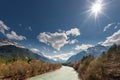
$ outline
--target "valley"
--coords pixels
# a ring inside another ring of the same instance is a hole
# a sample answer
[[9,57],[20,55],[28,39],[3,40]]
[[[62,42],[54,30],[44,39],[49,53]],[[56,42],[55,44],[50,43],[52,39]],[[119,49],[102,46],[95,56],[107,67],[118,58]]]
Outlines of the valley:
[[120,80],[120,8],[120,0],[0,0],[0,80]]
[[[15,80],[13,79],[22,80],[26,79],[31,80],[71,80],[69,79],[74,80],[119,80],[120,78],[120,66],[119,62],[120,52],[120,46],[115,44],[112,46],[108,48],[100,45],[97,45],[93,47],[88,48],[86,51],[82,51],[79,53],[70,57],[65,63],[58,63],[55,61],[46,57],[41,54],[37,55],[39,54],[33,52],[26,48],[10,44],[14,42],[12,42],[8,41],[10,43],[8,44],[6,39],[4,45],[2,45],[2,40],[0,40],[1,41],[0,52],[0,79],[4,80],[5,79]],[[94,70],[98,69],[97,70],[97,71]]]

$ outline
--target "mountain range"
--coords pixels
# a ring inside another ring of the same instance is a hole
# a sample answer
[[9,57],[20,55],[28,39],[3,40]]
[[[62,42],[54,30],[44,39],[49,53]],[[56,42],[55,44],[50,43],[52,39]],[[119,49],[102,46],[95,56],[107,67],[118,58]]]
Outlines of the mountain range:
[[73,62],[81,60],[84,56],[91,55],[95,56],[94,57],[98,56],[102,54],[102,52],[105,52],[110,48],[99,44],[98,45],[91,47],[90,47],[86,50],[81,51],[75,55],[71,56],[67,61],[68,62]]
[[15,42],[9,41],[11,40],[4,39],[0,39],[0,58],[11,58],[15,57],[26,58],[30,58],[40,60],[46,62],[54,63],[56,61],[46,58],[45,56],[41,55],[42,53],[37,54],[39,53],[35,53],[21,45]]
[[[37,53],[34,52],[26,48],[20,44],[19,44],[16,42],[11,41],[7,39],[0,39],[0,56],[5,57],[16,57],[27,58],[31,58],[44,61],[44,62],[48,62],[52,63],[61,62],[59,61],[55,61],[44,56],[41,52]],[[108,49],[109,48],[102,45],[99,44],[93,47],[88,48],[87,50],[81,51],[75,55],[71,56],[66,62],[73,62],[81,60],[84,56],[91,55],[89,54],[96,56],[94,57],[101,55],[101,54],[103,51],[107,51]]]

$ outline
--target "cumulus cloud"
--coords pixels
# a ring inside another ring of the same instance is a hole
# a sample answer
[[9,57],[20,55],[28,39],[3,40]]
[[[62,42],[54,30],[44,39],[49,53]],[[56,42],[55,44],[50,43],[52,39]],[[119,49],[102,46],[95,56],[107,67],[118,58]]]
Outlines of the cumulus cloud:
[[26,40],[26,37],[21,35],[17,35],[15,31],[11,31],[10,33],[10,28],[6,25],[5,25],[3,21],[0,20],[0,32],[9,39],[22,40]]
[[67,42],[68,37],[67,37],[65,33],[60,33],[56,32],[54,33],[50,33],[42,32],[44,33],[40,33],[37,37],[37,38],[39,41],[52,46],[54,48],[58,50],[60,50],[60,48],[64,46]]
[[11,32],[6,34],[6,36],[8,39],[21,40],[26,40],[26,37],[21,35],[16,34],[16,32],[12,31]]
[[79,36],[80,34],[80,32],[78,28],[73,28],[73,29],[66,31],[66,35]]
[[111,27],[116,23],[111,23],[106,26],[104,28],[103,32],[107,31],[110,27]]
[[110,46],[114,44],[115,43],[116,44],[120,44],[120,30],[119,30],[112,35],[108,37],[107,38],[102,44],[102,45],[106,46]]
[[70,44],[74,44],[78,42],[78,40],[74,39],[67,42]]
[[3,34],[5,34],[5,31],[8,31],[10,28],[6,25],[5,25],[3,21],[0,20],[0,32]]
[[73,54],[74,55],[76,54],[72,51],[68,53],[63,53],[59,55],[51,56],[46,56],[48,55],[44,56],[50,59],[52,59],[56,61],[65,61],[69,59],[69,56],[70,58]]
[[87,50],[88,48],[94,46],[90,44],[80,44],[82,45],[77,45],[75,48],[75,50]]
[[61,32],[57,32],[53,33],[47,32],[40,33],[37,37],[37,38],[39,41],[40,42],[44,43],[51,46],[55,49],[59,51],[61,48],[62,47],[66,44],[69,44],[67,43],[72,44],[73,44],[77,42],[77,40],[73,39],[74,40],[69,40],[68,36],[73,35],[71,36],[76,36],[80,35],[80,32],[78,28],[74,28],[72,29],[67,31]]

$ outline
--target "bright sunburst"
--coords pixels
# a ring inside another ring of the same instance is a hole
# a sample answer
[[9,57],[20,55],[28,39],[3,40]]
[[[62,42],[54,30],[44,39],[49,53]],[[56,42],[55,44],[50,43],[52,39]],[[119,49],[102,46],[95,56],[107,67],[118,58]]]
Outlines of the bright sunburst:
[[102,7],[101,4],[96,3],[96,5],[95,3],[92,7],[92,12],[96,14],[100,12],[101,12]]
[[95,18],[97,17],[99,13],[101,13],[103,8],[102,1],[99,0],[97,1],[96,2],[92,4],[91,9],[91,13],[94,14]]

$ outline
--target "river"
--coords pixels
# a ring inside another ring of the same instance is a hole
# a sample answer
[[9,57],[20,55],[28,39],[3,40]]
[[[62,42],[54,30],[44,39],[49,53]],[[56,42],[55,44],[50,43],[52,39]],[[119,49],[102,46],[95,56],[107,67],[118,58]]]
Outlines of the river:
[[78,73],[71,67],[66,66],[62,66],[61,68],[55,71],[46,73],[41,75],[36,76],[28,79],[26,80],[79,80],[78,75]]

